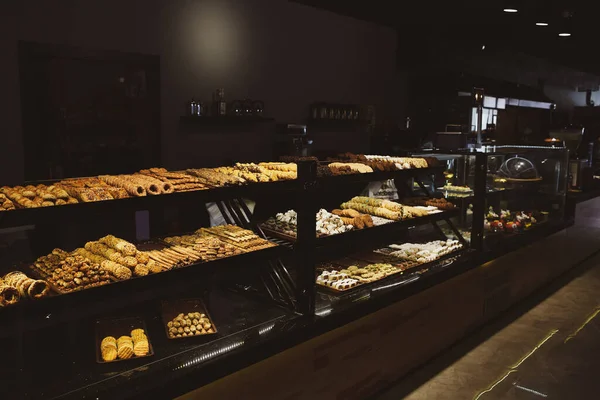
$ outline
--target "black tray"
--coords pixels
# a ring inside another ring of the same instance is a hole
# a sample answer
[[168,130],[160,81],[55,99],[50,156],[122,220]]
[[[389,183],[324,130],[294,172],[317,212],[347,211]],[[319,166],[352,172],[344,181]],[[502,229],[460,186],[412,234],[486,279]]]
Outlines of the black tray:
[[[96,321],[96,336],[95,340],[96,350],[96,362],[102,364],[108,364],[116,362],[136,360],[137,359],[149,357],[154,355],[154,352],[146,325],[143,319],[138,317],[129,317],[124,318],[105,320],[100,320]],[[137,356],[134,354],[130,359],[120,359],[118,358],[112,361],[105,361],[102,359],[100,346],[103,339],[108,336],[112,336],[117,339],[121,336],[130,336],[133,329],[139,329],[143,329],[148,339],[148,346],[149,350],[147,355],[143,356]]]
[[[162,306],[162,316],[167,338],[172,340],[205,337],[219,333],[215,325],[214,320],[208,312],[207,308],[201,299],[195,298],[197,299],[183,299],[163,301]],[[192,336],[172,337],[169,333],[168,322],[172,321],[175,317],[181,313],[186,314],[193,312],[198,312],[202,314],[205,314],[211,323],[214,332],[210,333],[191,335]]]

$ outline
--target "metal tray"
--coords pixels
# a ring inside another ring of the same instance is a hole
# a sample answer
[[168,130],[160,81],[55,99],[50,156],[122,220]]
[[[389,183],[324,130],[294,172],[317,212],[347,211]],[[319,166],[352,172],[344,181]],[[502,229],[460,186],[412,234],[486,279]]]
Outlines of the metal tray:
[[[167,338],[173,340],[194,338],[210,336],[218,333],[214,320],[208,312],[206,307],[201,299],[195,298],[197,299],[183,299],[163,301],[162,304],[162,312],[163,324],[165,328],[165,333]],[[198,312],[206,315],[212,325],[214,332],[212,333],[199,334],[190,336],[172,337],[169,333],[168,322],[172,321],[177,315],[181,313],[185,314],[194,312]]]
[[[387,279],[392,277],[396,277],[404,273],[406,271],[399,270],[398,272],[375,281],[366,283],[359,282],[356,286],[346,289],[336,289],[316,282],[316,276],[315,279],[315,283],[319,289],[323,289],[323,291],[333,294],[338,294],[350,293],[359,289],[367,289],[376,286]],[[364,266],[374,263],[358,260],[353,260],[349,258],[345,258],[339,262],[330,262],[326,263],[329,268],[319,268],[317,265],[317,270],[332,269],[337,269],[338,271],[346,268],[351,265]]]
[[[124,361],[129,361],[149,357],[154,355],[153,347],[150,338],[147,327],[143,319],[138,317],[128,317],[122,318],[96,321],[95,329],[96,333],[95,343],[96,349],[96,362],[102,364],[107,364]],[[144,356],[137,356],[134,354],[130,359],[120,359],[118,358],[113,361],[105,361],[102,359],[100,347],[102,339],[108,336],[112,336],[117,339],[121,336],[130,336],[132,329],[143,329],[148,339],[149,349],[148,354]]]
[[260,225],[260,227],[266,235],[285,240],[286,241],[291,242],[295,242],[297,239],[297,237],[270,228],[263,225]]

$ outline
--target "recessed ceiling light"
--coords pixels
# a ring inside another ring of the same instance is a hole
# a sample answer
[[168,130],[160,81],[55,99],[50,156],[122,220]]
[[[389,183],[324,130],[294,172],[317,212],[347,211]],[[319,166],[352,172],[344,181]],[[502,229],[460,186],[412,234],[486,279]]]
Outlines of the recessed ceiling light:
[[513,8],[507,8],[503,9],[504,12],[509,13],[517,13],[518,11],[517,9]]
[[484,45],[482,45],[481,50],[485,50],[486,48],[486,46]]
[[562,37],[567,37],[571,36],[571,33],[563,32],[565,33],[559,33],[559,36]]
[[546,22],[538,22],[537,21],[536,26],[547,26],[550,25]]

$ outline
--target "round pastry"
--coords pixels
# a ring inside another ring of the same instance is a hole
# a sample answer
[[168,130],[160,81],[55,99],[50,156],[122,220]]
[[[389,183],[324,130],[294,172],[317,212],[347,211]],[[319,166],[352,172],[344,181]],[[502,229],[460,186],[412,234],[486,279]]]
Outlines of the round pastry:
[[127,359],[132,357],[134,353],[133,350],[133,345],[129,343],[123,343],[118,346],[118,357],[122,359]]
[[117,342],[115,338],[111,336],[106,336],[101,342],[100,346],[102,350],[107,347],[117,347]]
[[133,338],[138,335],[144,335],[145,337],[145,333],[144,330],[140,328],[135,328],[137,329],[133,329],[130,333],[132,338]]
[[131,268],[136,267],[138,264],[138,262],[136,258],[132,256],[127,256],[123,257],[123,265],[124,265]]
[[20,299],[19,293],[17,289],[11,286],[5,285],[0,285],[0,307],[5,306],[11,305],[17,303]]
[[148,263],[150,259],[149,255],[146,252],[138,251],[135,256],[139,264],[148,264]]
[[162,267],[155,262],[155,261],[151,259],[146,264],[147,267],[151,273],[158,273],[162,272]]
[[27,289],[27,293],[30,298],[35,299],[43,298],[49,294],[50,288],[47,282],[43,280],[32,280],[32,282]]
[[117,358],[118,352],[116,347],[108,346],[110,347],[107,347],[103,350],[101,352],[102,359],[106,362],[114,361]]
[[149,273],[150,272],[148,268],[143,264],[138,264],[137,266],[136,264],[134,271],[134,275],[139,276],[147,276]]
[[134,345],[133,350],[135,355],[139,357],[148,355],[149,349],[149,344],[147,340],[141,340],[134,343]]

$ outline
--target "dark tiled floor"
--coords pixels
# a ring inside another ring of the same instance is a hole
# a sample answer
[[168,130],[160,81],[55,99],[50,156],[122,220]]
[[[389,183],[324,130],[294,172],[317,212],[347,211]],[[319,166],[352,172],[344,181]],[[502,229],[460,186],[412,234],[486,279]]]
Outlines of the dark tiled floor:
[[386,392],[377,397],[378,400],[406,399],[413,400],[452,400],[456,399],[493,400],[523,400],[546,399],[572,400],[600,398],[600,254],[597,254],[544,290],[536,294],[427,364],[412,373]]

